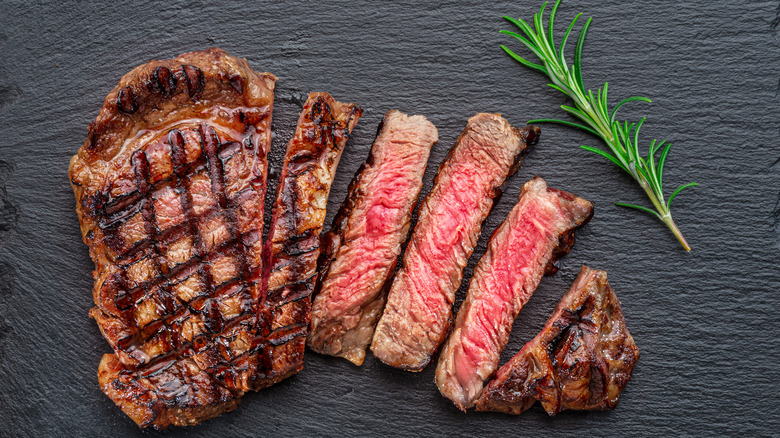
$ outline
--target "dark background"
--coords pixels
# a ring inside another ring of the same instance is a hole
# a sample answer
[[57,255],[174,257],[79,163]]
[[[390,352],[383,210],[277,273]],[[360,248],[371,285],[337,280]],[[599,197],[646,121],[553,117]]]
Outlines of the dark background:
[[[238,410],[192,428],[172,428],[164,436],[313,436],[706,435],[775,435],[780,434],[777,301],[780,284],[780,163],[778,108],[780,49],[777,33],[778,1],[569,1],[561,5],[557,36],[579,10],[594,18],[584,53],[585,85],[595,89],[610,80],[611,104],[634,93],[652,97],[653,103],[623,107],[622,116],[633,121],[647,115],[642,144],[657,136],[673,143],[665,177],[667,195],[679,184],[697,180],[702,185],[678,196],[671,211],[694,250],[687,254],[660,222],[645,214],[614,206],[615,201],[647,203],[641,190],[605,160],[577,148],[581,144],[600,145],[596,138],[559,126],[543,126],[542,141],[532,151],[484,226],[482,238],[465,274],[469,278],[489,236],[513,206],[523,182],[534,175],[595,202],[595,215],[556,276],[545,278],[515,324],[502,364],[538,331],[583,264],[606,270],[622,302],[628,325],[642,354],[618,408],[611,412],[565,413],[550,419],[537,407],[519,417],[458,411],[439,394],[433,382],[433,366],[416,374],[389,369],[370,356],[361,368],[344,361],[307,353],[304,372],[272,388],[247,395]],[[562,116],[563,96],[548,88],[544,76],[516,64],[498,48],[504,42],[523,55],[529,53],[497,30],[510,28],[501,15],[529,18],[541,2],[526,0],[479,5],[475,2],[365,3],[334,1],[295,4],[282,2],[217,6],[175,1],[154,4],[57,2],[45,4],[4,0],[0,8],[0,436],[103,436],[155,434],[141,431],[99,390],[95,373],[102,354],[111,351],[87,313],[91,305],[92,265],[81,239],[66,169],[108,92],[125,72],[152,58],[171,58],[182,52],[218,46],[279,77],[274,118],[275,138],[272,165],[277,167],[306,91],[330,91],[338,100],[359,102],[366,111],[346,149],[330,198],[330,218],[343,199],[348,182],[366,156],[383,113],[392,108],[427,116],[439,129],[440,141],[433,150],[422,193],[428,193],[436,168],[471,115],[480,111],[500,112],[517,126],[534,117]]]

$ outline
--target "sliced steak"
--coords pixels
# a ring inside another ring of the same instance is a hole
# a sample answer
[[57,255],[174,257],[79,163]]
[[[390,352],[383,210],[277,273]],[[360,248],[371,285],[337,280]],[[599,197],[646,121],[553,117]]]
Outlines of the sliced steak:
[[432,189],[421,206],[418,221],[404,256],[403,266],[396,275],[388,295],[387,304],[375,332],[371,348],[375,356],[390,366],[415,371],[423,369],[441,344],[449,329],[454,299],[462,279],[462,272],[477,242],[483,221],[491,209],[500,187],[517,169],[528,144],[535,142],[539,135],[539,129],[531,126],[515,130],[501,115],[480,113],[471,118],[440,168]]
[[190,425],[234,408],[257,368],[252,348],[261,296],[263,211],[275,75],[254,72],[245,60],[235,58],[218,49],[184,54],[171,60],[149,62],[133,70],[109,93],[96,120],[90,126],[87,140],[72,159],[69,170],[83,237],[95,264],[93,292],[95,307],[89,312],[116,353],[104,356],[98,372],[101,389],[140,426]]
[[342,152],[350,134],[362,114],[362,110],[358,105],[336,102],[328,93],[311,93],[303,108],[295,135],[288,144],[264,253],[266,257],[263,291],[266,301],[258,333],[261,338],[260,366],[252,384],[252,388],[263,388],[294,374],[302,369],[306,335],[310,324],[311,296],[315,283],[320,236],[326,214],[326,207],[330,189]]
[[536,177],[523,186],[518,202],[502,224],[491,237],[487,251],[475,268],[465,300],[461,306],[452,332],[439,357],[435,378],[441,393],[464,411],[473,405],[482,390],[484,383],[498,368],[500,356],[508,341],[513,322],[540,282],[545,270],[554,270],[553,262],[567,253],[573,243],[573,233],[591,218],[593,210],[591,203],[574,195],[548,187],[543,179]]
[[392,274],[403,243],[407,237],[413,210],[418,198],[430,150],[438,140],[438,129],[423,116],[409,116],[392,109],[384,117],[366,163],[361,166],[350,185],[348,194],[329,232],[322,238],[323,246],[319,264],[320,274],[312,310],[311,330],[307,342],[311,349],[320,353],[343,357],[358,365],[363,363],[366,347],[370,344],[375,326],[385,302],[386,289],[385,285]]
[[540,333],[523,347],[519,353],[499,369],[496,378],[487,385],[476,403],[479,411],[495,411],[518,414],[528,409],[538,400],[550,416],[564,410],[595,410],[612,409],[617,405],[620,395],[630,379],[633,368],[639,357],[639,352],[626,326],[620,303],[614,291],[607,281],[607,272],[583,267],[579,275],[562,299]]

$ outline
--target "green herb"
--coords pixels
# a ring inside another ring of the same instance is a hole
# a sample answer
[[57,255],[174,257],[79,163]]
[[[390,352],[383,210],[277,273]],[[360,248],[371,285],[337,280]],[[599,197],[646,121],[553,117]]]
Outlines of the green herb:
[[[604,157],[631,175],[646,192],[656,211],[639,205],[619,202],[615,205],[634,208],[654,215],[666,224],[685,249],[690,252],[690,247],[672,219],[670,211],[671,202],[682,190],[699,184],[693,182],[679,186],[665,202],[662,187],[662,175],[665,161],[671,145],[665,141],[658,142],[654,139],[650,144],[647,156],[643,157],[639,153],[638,135],[645,118],[636,123],[616,121],[616,112],[625,103],[636,101],[651,102],[648,98],[635,96],[624,99],[609,112],[607,102],[608,82],[595,94],[590,90],[585,93],[582,79],[581,58],[585,37],[592,18],[588,19],[579,34],[575,48],[573,65],[569,67],[564,56],[564,48],[575,25],[582,14],[578,14],[568,27],[557,50],[553,41],[553,27],[555,15],[562,0],[558,0],[552,8],[546,32],[543,22],[547,1],[543,4],[540,10],[533,18],[534,30],[522,19],[518,20],[505,16],[504,18],[522,30],[525,36],[505,30],[500,31],[517,39],[544,63],[535,64],[519,56],[502,44],[502,49],[519,63],[546,74],[552,82],[549,86],[565,94],[574,101],[575,107],[560,105],[563,110],[581,120],[584,124],[554,119],[542,119],[529,121],[529,123],[550,122],[558,123],[581,129],[599,137],[605,142],[611,152],[585,145],[580,147]],[[656,161],[656,154],[660,151],[660,155]]]

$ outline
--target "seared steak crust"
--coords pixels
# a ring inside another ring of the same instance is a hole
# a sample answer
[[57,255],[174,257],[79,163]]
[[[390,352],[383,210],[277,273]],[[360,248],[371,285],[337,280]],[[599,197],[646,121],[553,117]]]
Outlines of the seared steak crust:
[[296,373],[302,369],[306,336],[310,322],[311,296],[316,278],[316,266],[319,253],[320,234],[324,223],[328,196],[340,157],[350,134],[362,114],[362,110],[358,105],[336,102],[328,93],[311,93],[303,108],[295,135],[288,144],[264,253],[266,258],[263,288],[266,306],[258,333],[263,337],[261,361],[265,365],[252,381],[252,388],[265,387]]
[[548,187],[543,179],[536,177],[524,185],[517,203],[506,219],[490,238],[487,251],[475,268],[466,297],[460,309],[452,332],[439,357],[435,378],[441,393],[464,411],[473,405],[482,390],[485,380],[491,376],[498,367],[500,356],[508,341],[513,322],[538,285],[550,262],[568,252],[573,241],[573,233],[591,218],[593,210],[591,203],[579,197]]
[[375,356],[388,365],[416,372],[424,368],[443,341],[449,329],[455,294],[462,280],[462,272],[477,243],[483,221],[489,213],[501,185],[518,167],[528,144],[536,142],[540,129],[532,126],[517,130],[499,115],[480,113],[471,118],[440,168],[432,189],[420,208],[419,219],[404,256],[403,265],[396,276],[390,289],[386,307],[375,332],[371,348]]
[[311,349],[320,353],[343,357],[358,365],[363,363],[366,348],[371,341],[373,331],[385,302],[386,284],[393,272],[403,243],[407,237],[412,213],[422,186],[423,177],[431,148],[438,140],[438,131],[424,116],[408,116],[396,110],[390,110],[384,117],[368,158],[358,171],[350,184],[348,194],[334,220],[332,229],[322,237],[322,250],[319,260],[320,273],[313,304],[311,330],[306,343]]
[[528,409],[538,400],[550,416],[564,410],[595,410],[612,409],[618,404],[620,394],[630,379],[633,368],[639,357],[639,351],[626,326],[619,299],[607,281],[607,272],[583,267],[579,275],[562,299],[540,333],[523,347],[519,353],[499,369],[496,378],[487,385],[476,403],[478,410],[519,414]]
[[169,425],[184,426],[193,425],[235,409],[241,401],[240,396],[217,383],[190,358],[185,358],[167,363],[165,367],[150,367],[141,371],[129,370],[119,360],[116,354],[105,354],[99,366],[98,377],[102,390],[131,418],[138,424],[144,427],[150,425],[158,429],[165,428]]
[[142,427],[193,424],[234,408],[257,368],[255,336],[261,293],[263,210],[275,75],[253,71],[245,60],[235,58],[216,48],[182,55],[172,60],[152,61],[134,69],[109,93],[96,120],[90,126],[87,140],[72,159],[69,170],[83,236],[95,265],[93,294],[95,307],[89,312],[116,353],[103,357],[98,374],[102,390]]

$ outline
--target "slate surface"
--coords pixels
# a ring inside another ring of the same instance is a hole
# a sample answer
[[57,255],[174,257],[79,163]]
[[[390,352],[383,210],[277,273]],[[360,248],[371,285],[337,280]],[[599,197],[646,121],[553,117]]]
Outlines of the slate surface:
[[[666,175],[667,190],[692,179],[702,185],[676,199],[673,214],[694,249],[686,254],[665,228],[651,217],[612,205],[616,200],[644,202],[638,189],[606,161],[578,149],[579,144],[598,145],[593,137],[558,126],[544,126],[542,138],[487,221],[466,276],[485,249],[485,241],[513,206],[522,183],[534,175],[594,201],[597,211],[557,275],[545,279],[516,322],[505,361],[539,330],[583,263],[606,270],[623,303],[628,325],[643,355],[617,409],[610,412],[566,413],[550,419],[537,407],[519,417],[458,411],[437,393],[432,367],[415,374],[388,369],[370,357],[360,369],[344,361],[308,353],[304,372],[268,390],[246,395],[240,409],[193,428],[170,429],[163,436],[501,436],[518,435],[767,436],[780,433],[777,397],[780,326],[776,322],[780,236],[780,147],[777,142],[780,47],[776,30],[780,17],[777,1],[567,1],[560,10],[559,30],[578,10],[595,17],[585,50],[585,86],[596,87],[609,78],[614,99],[641,93],[655,102],[626,108],[625,118],[649,117],[642,135],[645,144],[657,136],[673,142]],[[429,191],[435,170],[470,115],[480,111],[502,112],[514,125],[536,117],[561,115],[562,96],[544,86],[545,78],[514,63],[497,48],[500,43],[517,44],[497,33],[504,25],[501,14],[530,18],[540,1],[517,1],[478,6],[473,2],[372,3],[330,2],[215,5],[176,1],[157,4],[56,2],[45,4],[5,0],[0,5],[0,436],[132,436],[144,434],[98,388],[95,367],[109,348],[89,316],[92,265],[81,239],[66,169],[107,93],[127,70],[152,58],[170,58],[182,52],[217,45],[280,77],[274,114],[274,156],[281,156],[306,91],[327,90],[340,100],[359,102],[366,110],[344,155],[329,203],[330,217],[344,197],[347,184],[367,153],[382,113],[392,108],[425,115],[438,126],[441,141],[433,150],[423,192]]]

